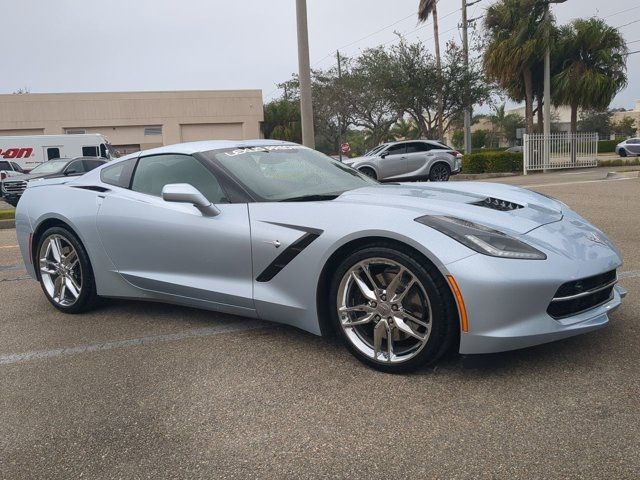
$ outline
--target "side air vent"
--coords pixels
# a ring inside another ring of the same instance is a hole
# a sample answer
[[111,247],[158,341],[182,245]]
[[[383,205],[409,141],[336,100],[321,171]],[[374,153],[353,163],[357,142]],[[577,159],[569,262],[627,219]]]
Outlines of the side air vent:
[[511,211],[524,208],[524,206],[511,202],[491,197],[488,197],[485,199],[471,204],[483,207],[500,211]]
[[75,188],[93,191],[100,192],[102,193],[110,191],[109,189],[101,186],[91,185],[77,185],[72,187]]

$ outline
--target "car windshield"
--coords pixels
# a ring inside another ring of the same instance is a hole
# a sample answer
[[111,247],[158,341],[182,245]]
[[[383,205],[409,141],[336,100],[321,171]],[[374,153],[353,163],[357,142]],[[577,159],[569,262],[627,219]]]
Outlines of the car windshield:
[[374,155],[387,146],[387,144],[382,144],[377,147],[366,153],[365,154],[364,156],[372,156]]
[[49,174],[58,173],[62,171],[67,164],[69,160],[51,160],[37,166],[31,170],[30,174]]
[[245,148],[218,150],[204,154],[218,162],[246,187],[261,199],[266,201],[307,200],[319,200],[332,199],[346,191],[377,184],[376,181],[357,171],[314,150],[295,145],[271,145]]

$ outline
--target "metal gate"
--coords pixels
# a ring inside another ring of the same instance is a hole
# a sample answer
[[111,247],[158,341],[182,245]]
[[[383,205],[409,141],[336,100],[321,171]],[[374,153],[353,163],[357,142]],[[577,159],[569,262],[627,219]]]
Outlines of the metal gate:
[[523,167],[525,176],[528,171],[543,171],[553,169],[596,167],[598,158],[598,133],[579,133],[575,134],[561,133],[555,133],[547,136],[540,134],[525,134],[523,148],[524,158]]

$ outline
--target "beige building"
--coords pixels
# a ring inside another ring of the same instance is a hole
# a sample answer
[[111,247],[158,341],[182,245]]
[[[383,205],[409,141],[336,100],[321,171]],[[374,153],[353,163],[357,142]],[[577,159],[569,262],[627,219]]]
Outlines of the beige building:
[[260,138],[260,124],[263,120],[263,109],[262,94],[260,90],[236,90],[232,91],[192,91],[92,93],[28,94],[0,94],[0,136],[49,134],[102,133],[122,153],[182,142],[212,139],[230,139],[234,140]]

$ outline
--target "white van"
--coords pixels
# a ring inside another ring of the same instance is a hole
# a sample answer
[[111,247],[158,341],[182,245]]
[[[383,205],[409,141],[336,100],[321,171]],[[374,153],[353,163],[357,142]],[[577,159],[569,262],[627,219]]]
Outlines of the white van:
[[116,157],[115,151],[106,138],[100,134],[66,134],[62,135],[4,136],[0,136],[0,160],[9,160],[17,164],[23,169],[28,171],[40,164],[52,159],[59,158],[92,157],[100,157],[110,160]]

